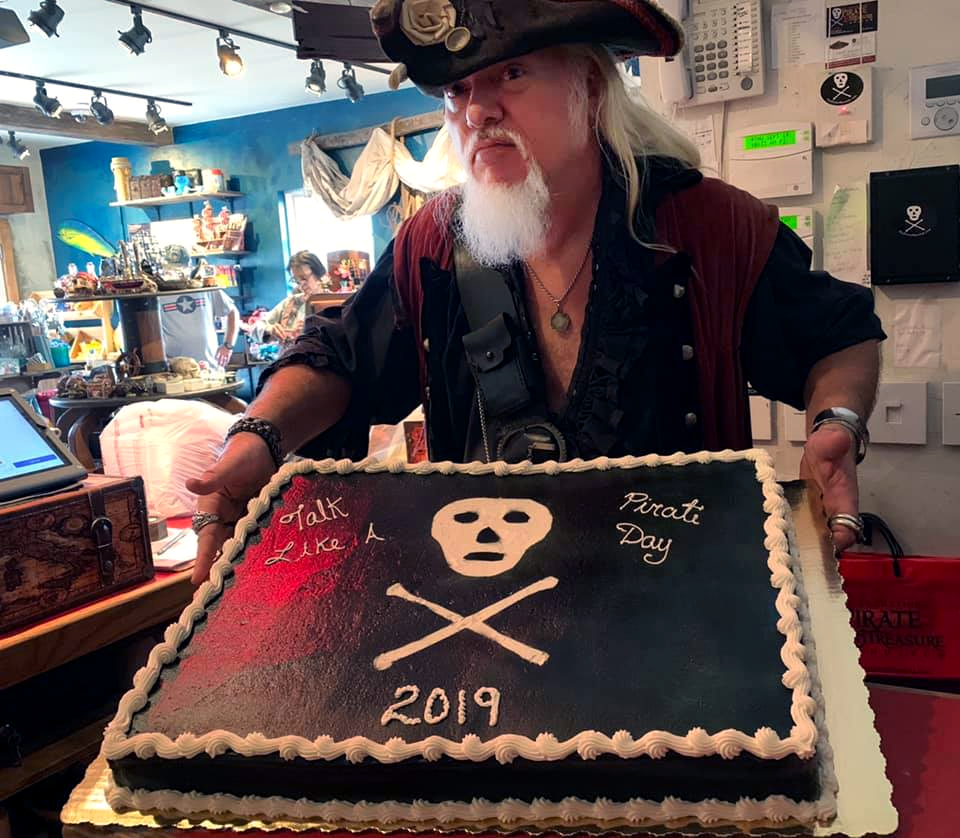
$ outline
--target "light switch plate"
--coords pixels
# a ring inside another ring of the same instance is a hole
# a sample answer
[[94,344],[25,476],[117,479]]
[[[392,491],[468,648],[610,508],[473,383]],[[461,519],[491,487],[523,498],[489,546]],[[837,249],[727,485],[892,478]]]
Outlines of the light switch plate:
[[876,406],[869,422],[868,427],[872,443],[883,444],[927,444],[927,382],[908,382],[906,383],[883,383],[879,386]]
[[806,413],[802,410],[797,410],[791,406],[785,404],[783,407],[783,430],[785,439],[790,442],[798,442],[802,443],[806,441]]
[[944,382],[942,403],[943,407],[942,428],[943,426],[942,440],[944,445],[960,445],[960,382]]
[[772,413],[772,402],[768,399],[758,395],[749,396],[752,437],[755,442],[768,442],[773,440]]

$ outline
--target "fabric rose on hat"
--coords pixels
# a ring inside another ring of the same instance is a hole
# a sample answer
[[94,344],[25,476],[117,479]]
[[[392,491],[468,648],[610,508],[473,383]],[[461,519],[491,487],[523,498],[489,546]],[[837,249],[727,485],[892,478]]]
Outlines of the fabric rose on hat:
[[405,0],[401,12],[401,27],[410,40],[417,45],[426,46],[443,42],[456,25],[456,10],[448,0]]

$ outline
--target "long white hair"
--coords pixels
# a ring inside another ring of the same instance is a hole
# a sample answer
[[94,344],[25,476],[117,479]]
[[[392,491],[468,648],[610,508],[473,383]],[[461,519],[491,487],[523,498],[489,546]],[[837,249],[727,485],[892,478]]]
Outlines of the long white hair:
[[629,93],[618,65],[618,60],[609,49],[600,45],[585,44],[568,47],[570,58],[583,64],[583,74],[577,85],[581,96],[588,95],[587,77],[592,70],[598,82],[596,86],[596,110],[593,121],[598,140],[611,158],[609,162],[622,177],[626,186],[627,196],[628,223],[631,234],[636,236],[634,223],[646,173],[644,162],[647,156],[662,156],[674,158],[682,165],[692,168],[700,167],[700,155],[694,143],[649,106],[636,94]]

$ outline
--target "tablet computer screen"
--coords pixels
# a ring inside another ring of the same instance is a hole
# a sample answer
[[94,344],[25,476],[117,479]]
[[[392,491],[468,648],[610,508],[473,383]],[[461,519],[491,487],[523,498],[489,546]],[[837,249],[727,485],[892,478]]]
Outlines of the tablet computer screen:
[[42,418],[13,390],[0,390],[0,502],[13,500],[50,492],[73,484],[88,476],[85,470]]

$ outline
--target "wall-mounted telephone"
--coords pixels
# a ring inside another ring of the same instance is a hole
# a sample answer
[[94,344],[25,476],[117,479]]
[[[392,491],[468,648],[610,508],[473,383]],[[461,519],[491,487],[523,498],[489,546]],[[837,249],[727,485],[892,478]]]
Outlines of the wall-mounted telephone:
[[684,51],[675,58],[665,60],[660,67],[661,97],[665,103],[687,107],[761,95],[764,91],[765,69],[761,0],[660,0],[665,11],[683,23],[686,36]]

